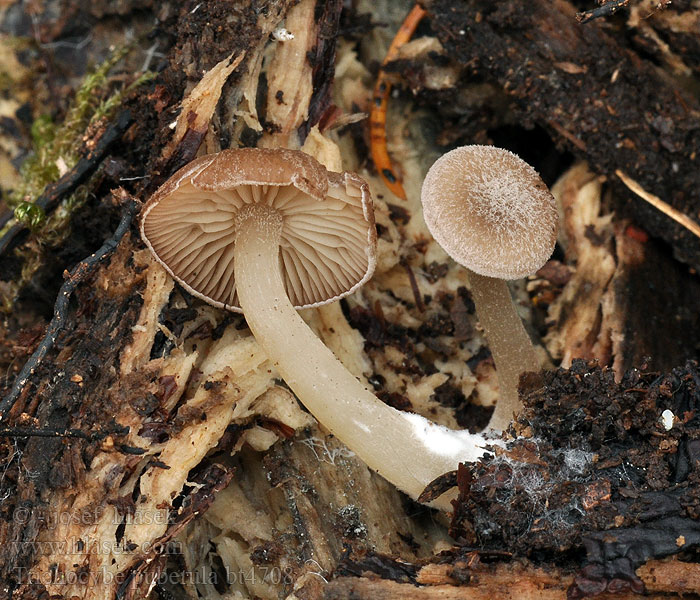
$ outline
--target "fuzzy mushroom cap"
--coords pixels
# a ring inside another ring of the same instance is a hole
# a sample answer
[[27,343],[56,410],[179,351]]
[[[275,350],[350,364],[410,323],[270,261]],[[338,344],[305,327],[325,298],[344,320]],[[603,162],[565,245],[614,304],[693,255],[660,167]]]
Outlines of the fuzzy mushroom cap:
[[297,308],[317,306],[347,295],[366,282],[372,275],[376,260],[376,233],[372,203],[367,184],[353,173],[330,173],[312,157],[300,151],[250,148],[224,151],[196,159],[180,170],[156,191],[143,208],[140,234],[157,259],[186,290],[214,305],[240,313],[234,277],[234,254],[237,228],[255,204],[263,204],[281,216],[280,263],[283,278],[290,301]]
[[555,201],[548,189],[535,170],[513,153],[497,147],[473,145],[457,148],[440,157],[428,171],[422,187],[422,198],[424,218],[433,237],[456,261],[480,275],[505,279],[518,279],[537,271],[551,256],[557,236],[558,216]]

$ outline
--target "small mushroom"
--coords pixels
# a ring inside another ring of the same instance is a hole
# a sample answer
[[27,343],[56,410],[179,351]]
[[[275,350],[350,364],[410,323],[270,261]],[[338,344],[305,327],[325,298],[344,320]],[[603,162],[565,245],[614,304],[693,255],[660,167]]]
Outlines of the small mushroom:
[[[375,266],[376,240],[373,207],[367,184],[353,173],[331,173],[304,152],[282,149],[238,149],[199,158],[173,175],[147,202],[142,212],[141,235],[157,259],[188,292],[216,306],[244,313],[250,329],[288,385],[320,423],[341,440],[369,466],[415,499],[437,477],[456,468],[458,462],[474,460],[483,454],[484,437],[440,427],[419,416],[401,412],[380,401],[354,377],[308,327],[295,310],[334,301],[354,291],[371,277]],[[449,510],[447,499],[436,504]]]
[[506,428],[521,408],[518,392],[519,377],[523,372],[540,370],[540,364],[531,341],[515,309],[505,280],[522,278],[541,268],[551,255],[557,237],[558,219],[555,201],[536,171],[514,154],[501,148],[475,145],[457,148],[440,157],[428,171],[422,187],[423,214],[427,225],[434,238],[453,259],[468,269],[471,289],[479,320],[484,329],[499,377],[500,397],[488,427],[498,432]]

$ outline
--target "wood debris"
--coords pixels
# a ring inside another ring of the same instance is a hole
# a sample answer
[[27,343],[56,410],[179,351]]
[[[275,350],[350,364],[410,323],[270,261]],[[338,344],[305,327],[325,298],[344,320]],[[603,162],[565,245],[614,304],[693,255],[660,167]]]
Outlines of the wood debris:
[[[566,369],[524,381],[530,408],[515,429],[526,437],[477,465],[447,474],[432,490],[435,494],[457,483],[462,496],[452,521],[406,499],[318,426],[285,386],[238,316],[209,307],[179,288],[130,235],[77,291],[57,343],[28,381],[8,426],[80,434],[0,438],[0,591],[15,598],[246,598],[315,600],[325,598],[559,598],[619,590],[618,598],[632,598],[642,587],[652,599],[697,592],[697,367],[685,361],[700,352],[700,282],[687,265],[699,266],[697,239],[635,198],[613,173],[620,169],[645,189],[697,221],[697,100],[678,81],[698,74],[697,6],[686,2],[645,17],[643,2],[630,2],[607,28],[608,14],[580,25],[569,1],[485,3],[426,0],[412,40],[386,61],[386,49],[414,3],[385,0],[319,3],[314,1],[143,3],[94,1],[89,10],[95,22],[81,49],[67,48],[76,7],[64,7],[57,21],[38,4],[29,17],[21,3],[0,9],[0,22],[18,30],[33,22],[37,36],[36,59],[60,69],[38,72],[36,88],[57,116],[77,57],[99,52],[129,24],[150,35],[136,62],[159,71],[154,82],[127,103],[137,119],[99,162],[92,217],[79,213],[46,287],[53,303],[63,269],[74,265],[73,247],[99,249],[116,208],[103,200],[119,184],[143,200],[184,161],[226,147],[265,145],[303,148],[332,169],[356,170],[370,184],[375,200],[379,258],[376,274],[366,286],[342,302],[305,312],[304,318],[354,375],[388,403],[453,427],[482,428],[498,395],[494,366],[474,313],[466,274],[432,241],[421,216],[420,189],[424,173],[446,144],[497,143],[524,154],[555,187],[565,225],[553,260],[527,283],[513,284],[514,298],[532,333]],[[0,330],[0,361],[8,370],[6,386],[43,337],[42,311],[24,295]],[[387,147],[406,199],[391,190],[370,158],[368,121],[379,64],[394,89],[386,106]],[[0,258],[0,279],[18,268],[12,256]],[[657,500],[665,514],[648,517],[639,506]],[[645,57],[653,55],[672,77],[663,76]],[[631,551],[641,538],[647,553]],[[604,371],[581,358],[598,360]]]

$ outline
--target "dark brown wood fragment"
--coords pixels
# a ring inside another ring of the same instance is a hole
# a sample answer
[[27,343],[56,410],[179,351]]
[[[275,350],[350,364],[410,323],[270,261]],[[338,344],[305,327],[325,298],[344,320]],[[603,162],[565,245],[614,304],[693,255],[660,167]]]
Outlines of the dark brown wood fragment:
[[645,189],[696,220],[700,212],[700,172],[697,168],[697,158],[700,154],[700,107],[694,98],[627,47],[622,36],[612,36],[599,20],[582,25],[576,21],[574,6],[565,0],[499,1],[474,0],[457,3],[450,0],[430,0],[425,2],[433,27],[450,56],[467,67],[473,75],[498,84],[512,100],[521,124],[526,127],[541,126],[564,148],[588,162],[596,172],[605,174],[623,202],[621,208],[654,235],[672,244],[678,258],[700,269],[700,245],[697,238],[632,195],[613,173],[618,168],[637,181]]
[[[506,599],[529,600],[564,600],[569,579],[566,574],[553,572],[547,577],[538,576],[523,570],[514,574],[503,569],[486,575],[479,573],[479,578],[473,586],[459,586],[448,583],[437,585],[420,587],[410,584],[372,578],[355,578],[345,577],[333,580],[314,593],[304,587],[296,596],[302,600],[482,600]],[[636,593],[622,591],[614,594],[608,593],[596,596],[596,600],[639,600],[640,596]],[[665,593],[644,595],[646,600],[666,600],[670,597]]]
[[382,579],[406,583],[415,583],[418,569],[416,565],[397,560],[393,557],[372,552],[359,552],[361,553],[346,556],[336,568],[335,575],[341,577],[350,575],[359,577],[364,575],[371,574],[378,576]]
[[[312,68],[312,79],[313,91],[310,101],[308,118],[299,128],[300,139],[303,143],[311,128],[318,123],[330,105],[332,85],[335,71],[335,64],[336,48],[340,18],[343,3],[339,0],[330,0],[323,3],[321,13],[317,18],[318,31],[316,44],[308,58]],[[321,6],[317,5],[317,13]]]
[[122,238],[129,231],[133,215],[139,204],[122,189],[114,192],[116,196],[125,204],[122,219],[113,237],[106,241],[101,248],[77,264],[70,273],[66,273],[65,281],[59,292],[54,309],[54,316],[48,327],[44,338],[34,353],[17,376],[12,389],[0,402],[0,422],[6,419],[7,415],[20,395],[24,390],[24,386],[36,370],[43,359],[52,348],[64,326],[68,315],[69,302],[72,294],[80,283],[95,271],[100,263],[114,252]]
[[[143,282],[140,275],[127,267],[133,248],[132,243],[124,243],[112,258],[112,268],[120,271],[122,280],[109,297],[99,297],[92,309],[80,315],[69,313],[64,324],[65,332],[56,348],[34,373],[30,385],[37,383],[38,387],[34,393],[21,398],[15,410],[34,414],[43,428],[80,428],[86,430],[105,421],[105,415],[117,416],[120,412],[120,399],[110,391],[118,379],[118,360],[122,348],[131,338],[131,328],[138,316],[142,302],[138,292]],[[9,583],[19,579],[23,571],[32,566],[36,548],[33,543],[41,530],[47,527],[48,521],[44,509],[48,497],[54,490],[76,485],[84,475],[90,457],[96,450],[96,445],[79,439],[70,441],[59,438],[30,438],[22,447],[21,465],[5,456],[7,470],[16,473],[13,501],[1,505],[0,539],[4,541],[0,548],[0,581]],[[93,288],[82,297],[82,304],[87,307],[97,291]],[[72,382],[70,376],[76,372],[86,374],[81,385]],[[54,377],[55,370],[61,370],[62,377]],[[18,509],[27,517],[16,518]]]
[[650,56],[674,75],[678,76],[681,83],[691,73],[696,75],[700,74],[700,16],[694,3],[689,0],[675,0],[671,2],[665,0],[653,6],[641,2],[631,7],[628,23],[635,28],[636,32],[632,39],[634,45],[640,52]]
[[575,361],[570,369],[544,373],[543,381],[523,380],[526,407],[515,429],[526,429],[531,438],[520,438],[476,464],[459,468],[458,481],[460,490],[451,531],[463,544],[495,549],[507,549],[516,555],[556,557],[557,553],[586,550],[586,565],[570,588],[572,598],[618,589],[638,592],[644,589],[634,570],[651,558],[662,558],[700,546],[700,525],[698,514],[700,470],[700,374],[697,363],[691,361],[666,375],[630,370],[618,385],[611,372],[581,360]]
[[620,324],[621,340],[618,352],[619,370],[625,372],[646,362],[650,369],[667,371],[689,359],[700,356],[700,340],[697,334],[700,329],[700,279],[688,273],[687,267],[672,259],[664,243],[653,239],[641,241],[631,236],[629,227],[615,235],[615,251],[618,265],[611,284],[615,302],[614,317]]

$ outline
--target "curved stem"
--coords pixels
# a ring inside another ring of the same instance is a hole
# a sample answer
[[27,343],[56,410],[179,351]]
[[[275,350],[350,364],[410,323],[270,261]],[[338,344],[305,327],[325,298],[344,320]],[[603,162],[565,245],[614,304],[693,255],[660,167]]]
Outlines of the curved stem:
[[[252,333],[275,365],[281,376],[315,418],[369,466],[415,500],[430,482],[441,475],[457,468],[459,461],[473,461],[483,454],[484,437],[463,431],[454,431],[434,424],[419,415],[400,412],[380,401],[355,378],[309,328],[288,300],[280,273],[279,252],[280,221],[273,232],[268,219],[249,217],[238,226],[235,251],[235,275],[239,302]],[[452,509],[447,498],[441,497],[433,504],[445,510]]]
[[500,396],[488,427],[495,431],[502,431],[509,425],[522,408],[518,392],[519,376],[526,371],[540,371],[540,365],[532,343],[515,308],[506,281],[477,274],[469,270],[469,280],[478,318],[484,330],[495,363],[500,389]]

